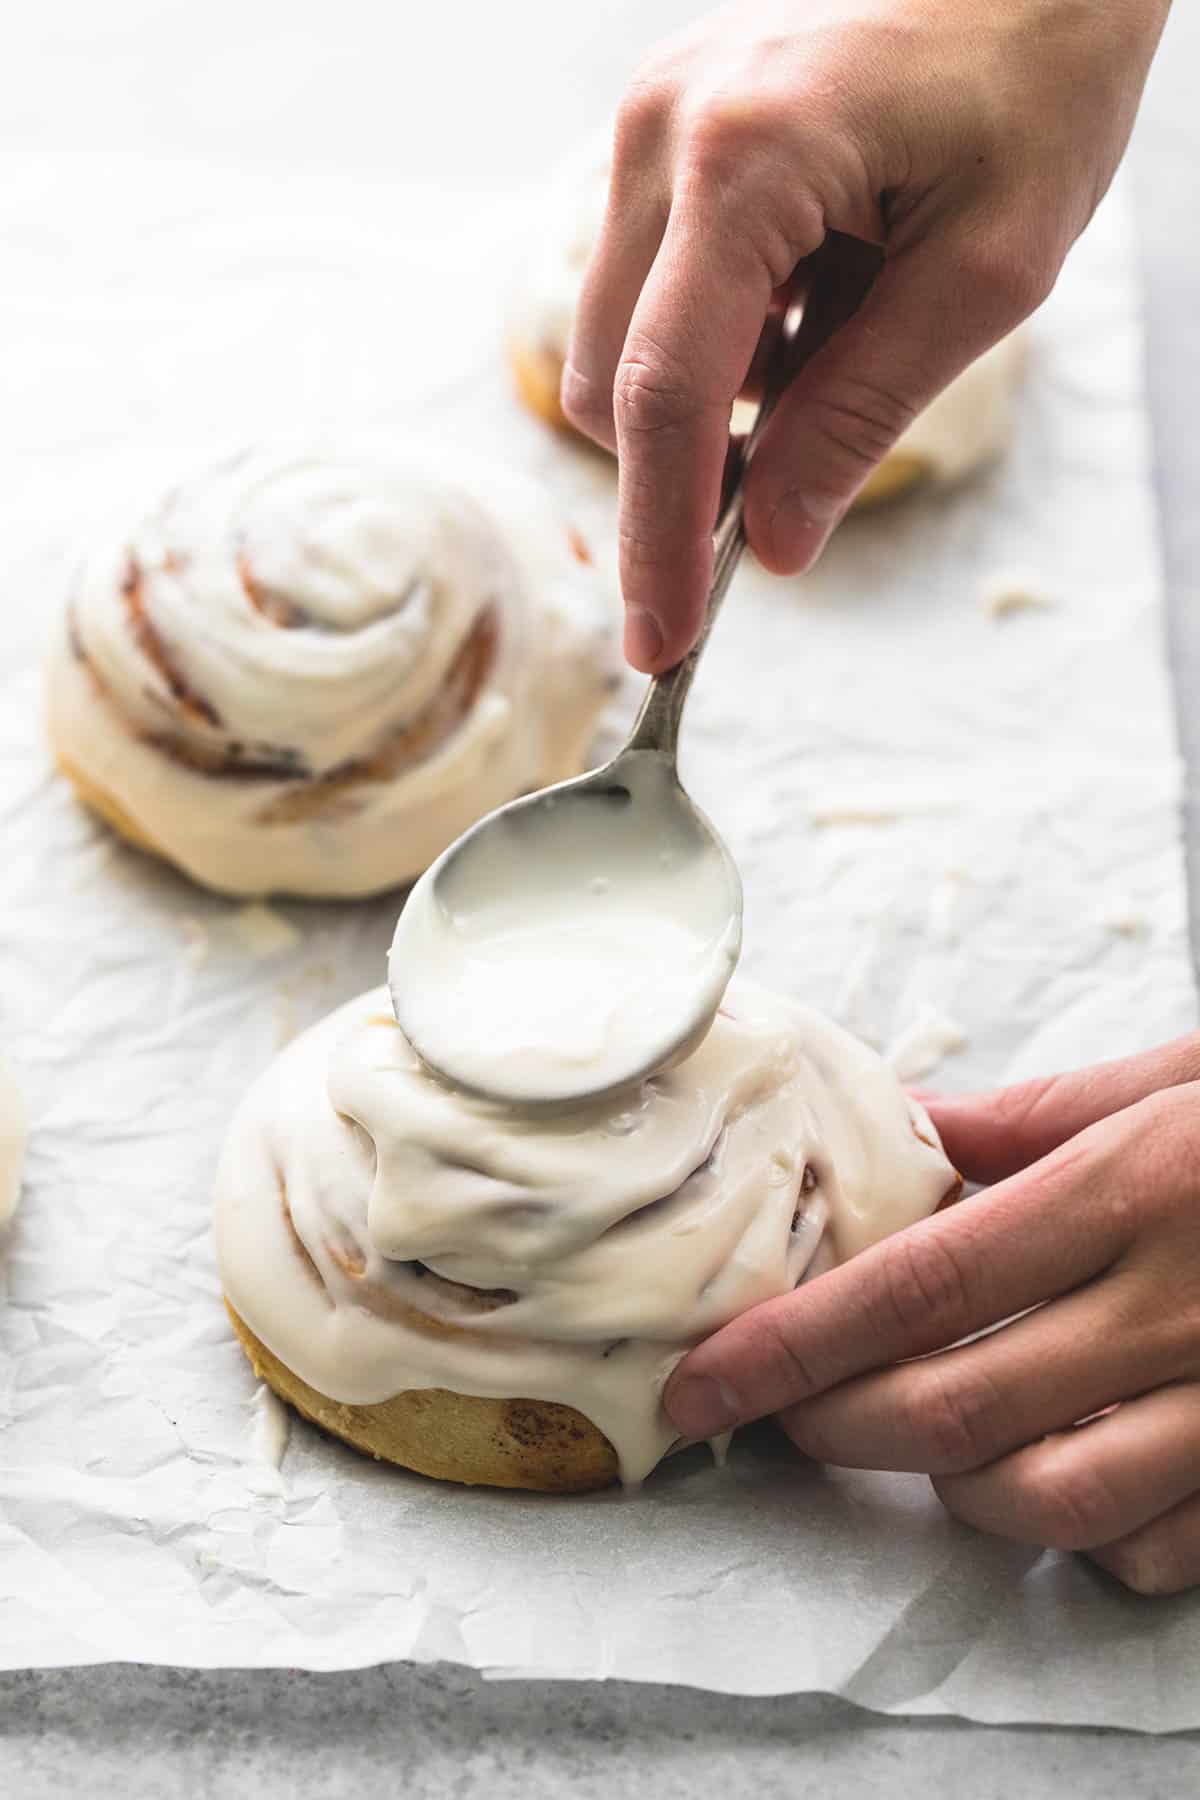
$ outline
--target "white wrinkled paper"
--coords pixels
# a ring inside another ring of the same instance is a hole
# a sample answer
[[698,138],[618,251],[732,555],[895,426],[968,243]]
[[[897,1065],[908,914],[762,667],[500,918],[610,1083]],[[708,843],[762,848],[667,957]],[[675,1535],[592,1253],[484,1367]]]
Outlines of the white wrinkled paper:
[[[517,413],[498,361],[498,270],[513,260],[513,224],[494,206],[483,224],[439,203],[438,190],[100,157],[13,161],[0,185],[0,235],[8,265],[0,306],[4,603],[0,618],[0,1050],[20,1072],[34,1121],[25,1192],[0,1264],[0,1665],[110,1661],[337,1669],[393,1658],[452,1658],[498,1676],[623,1677],[757,1693],[820,1689],[884,1710],[1167,1728],[1200,1725],[1200,1600],[1137,1601],[1081,1561],[987,1540],[946,1519],[924,1481],[808,1467],[768,1429],[746,1435],[719,1472],[699,1450],[671,1461],[641,1492],[561,1500],[456,1489],[379,1467],[294,1420],[280,1459],[280,1422],[234,1344],[220,1303],[209,1231],[209,1190],[225,1122],[251,1077],[292,1033],[380,976],[398,901],[241,911],[119,845],[52,776],[41,732],[39,652],[86,545],[125,524],[165,481],[264,430],[414,429],[542,474],[610,558],[614,475],[606,460],[556,441]],[[948,1086],[988,1082],[1147,1046],[1194,1023],[1177,813],[1179,784],[1161,637],[1161,604],[1127,216],[1113,203],[1080,247],[1035,332],[1015,454],[969,490],[908,503],[850,525],[812,580],[780,583],[743,569],[708,654],[684,734],[686,774],[745,873],[747,970],[824,1008]],[[1014,571],[1046,606],[996,606]]]

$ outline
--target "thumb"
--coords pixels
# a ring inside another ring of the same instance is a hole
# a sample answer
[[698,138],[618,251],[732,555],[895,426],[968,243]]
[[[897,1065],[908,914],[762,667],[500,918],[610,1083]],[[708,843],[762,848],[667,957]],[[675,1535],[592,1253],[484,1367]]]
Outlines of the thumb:
[[991,1183],[1007,1178],[1047,1155],[1090,1126],[1165,1089],[1200,1081],[1200,1032],[1139,1055],[1040,1080],[1032,1080],[991,1093],[925,1100],[948,1156],[968,1180]]
[[998,251],[960,233],[924,239],[887,257],[878,278],[858,311],[804,366],[779,403],[748,475],[745,509],[748,541],[761,562],[775,573],[795,573],[810,567],[870,473],[922,409],[974,360],[1031,312],[1053,285],[1040,253],[1022,256],[1018,247]]

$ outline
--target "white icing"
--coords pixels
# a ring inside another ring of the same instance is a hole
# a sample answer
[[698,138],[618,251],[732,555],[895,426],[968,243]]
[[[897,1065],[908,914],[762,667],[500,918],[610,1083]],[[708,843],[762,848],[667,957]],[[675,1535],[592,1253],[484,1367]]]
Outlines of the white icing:
[[14,1076],[6,1064],[0,1061],[0,1230],[11,1221],[18,1204],[28,1132],[27,1112],[23,1096]]
[[279,1470],[286,1450],[289,1436],[289,1417],[287,1409],[278,1397],[265,1383],[261,1383],[252,1397],[251,1406],[253,1417],[252,1450],[255,1460],[274,1470]]
[[981,588],[980,601],[985,614],[993,620],[999,620],[1019,611],[1044,610],[1054,606],[1054,600],[1045,590],[1044,583],[1036,576],[1024,570],[1001,570],[990,575]]
[[[50,673],[51,728],[59,750],[116,799],[147,836],[198,881],[230,893],[365,894],[412,878],[477,817],[518,793],[578,771],[614,675],[601,586],[563,519],[537,490],[504,473],[451,481],[420,452],[261,450],[237,457],[168,496],[145,525],[87,564],[71,607],[75,645],[65,630]],[[496,623],[495,653],[472,702],[389,769],[368,767],[436,708],[460,654],[485,614]],[[127,589],[135,564],[143,614],[173,672],[194,699],[189,707],[132,627]],[[353,779],[325,790],[315,784],[350,769]],[[232,758],[261,772],[220,773]],[[164,738],[195,763],[197,768],[160,747]]]
[[901,1082],[917,1080],[933,1071],[946,1056],[960,1051],[966,1047],[968,1040],[961,1027],[927,1002],[911,1022],[896,1038],[888,1049],[887,1059]]
[[1145,912],[1128,897],[1120,897],[1101,910],[1100,921],[1104,928],[1116,936],[1135,938],[1146,936],[1150,928],[1150,921]]
[[288,1409],[267,1384],[261,1382],[248,1403],[252,1418],[251,1440],[245,1484],[251,1492],[265,1498],[277,1498],[285,1492],[280,1466],[288,1443],[290,1427]]
[[257,1081],[234,1116],[217,1179],[217,1245],[223,1285],[236,1311],[274,1354],[318,1391],[342,1403],[372,1404],[417,1387],[569,1404],[591,1419],[615,1446],[624,1480],[639,1481],[670,1448],[674,1434],[659,1401],[664,1378],[687,1347],[757,1302],[791,1291],[815,1260],[823,1267],[932,1212],[955,1180],[928,1118],[878,1056],[830,1022],[736,980],[711,1031],[689,1059],[619,1100],[569,1112],[527,1113],[486,1104],[429,1076],[391,1017],[384,989],[359,997],[292,1042]]
[[959,917],[966,880],[961,871],[952,869],[946,871],[929,896],[927,929],[930,942],[943,947],[953,947],[960,940]]
[[198,969],[207,961],[211,948],[211,938],[207,922],[194,916],[186,915],[177,920],[184,939],[183,960],[190,969]]
[[[510,301],[508,331],[513,346],[564,362],[591,252],[599,236],[607,200],[610,160],[608,135],[590,142],[571,160],[546,195],[537,238],[523,264],[518,286]],[[990,349],[957,377],[918,417],[894,446],[895,452],[920,460],[933,480],[949,484],[963,478],[1004,449],[1012,437],[1015,396],[1023,362],[1023,334],[1018,332]]]
[[233,927],[243,947],[257,958],[267,959],[292,949],[302,942],[302,933],[277,910],[261,902],[250,902],[238,908],[232,916]]
[[436,864],[411,892],[398,922],[389,961],[389,980],[401,1025],[427,1062],[452,1081],[493,1096],[524,1103],[575,1101],[651,1075],[695,1043],[710,1026],[736,962],[740,941],[740,887],[728,857],[682,795],[671,764],[656,752],[631,752],[597,780],[520,803],[491,818]]

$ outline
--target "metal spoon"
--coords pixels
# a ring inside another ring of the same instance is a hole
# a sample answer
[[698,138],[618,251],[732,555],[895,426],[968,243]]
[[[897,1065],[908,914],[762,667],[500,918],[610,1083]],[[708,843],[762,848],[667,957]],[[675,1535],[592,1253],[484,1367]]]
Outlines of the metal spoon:
[[[745,545],[742,478],[781,391],[827,329],[793,304],[779,331],[753,426],[742,445],[733,442],[724,502],[714,535],[714,568],[699,637],[680,664],[653,679],[625,746],[600,769],[505,805],[473,826],[435,862],[412,890],[399,919],[389,957],[389,983],[397,1020],[423,1062],[452,1083],[508,1104],[565,1106],[603,1101],[691,1054],[710,1029],[740,952],[743,902],[739,873],[720,835],[680,784],[676,763],[681,716],[701,657]],[[680,919],[689,929],[671,935]]]

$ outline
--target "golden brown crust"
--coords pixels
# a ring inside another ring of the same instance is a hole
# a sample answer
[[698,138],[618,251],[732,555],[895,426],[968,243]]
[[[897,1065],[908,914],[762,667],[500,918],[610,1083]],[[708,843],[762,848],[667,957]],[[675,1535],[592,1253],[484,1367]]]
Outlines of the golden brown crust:
[[865,509],[897,498],[928,480],[931,473],[929,465],[923,459],[898,449],[889,452],[871,474],[856,496],[853,505],[854,510]]
[[[513,341],[508,345],[508,356],[518,398],[531,413],[556,430],[574,431],[562,410],[560,399],[561,359],[553,352]],[[854,500],[854,509],[865,509],[897,498],[927,480],[931,471],[925,461],[904,451],[893,450],[873,472]]]
[[256,1374],[306,1418],[365,1453],[434,1478],[469,1484],[562,1493],[582,1492],[610,1485],[618,1475],[617,1457],[608,1439],[576,1409],[556,1403],[517,1398],[510,1400],[462,1395],[440,1389],[414,1390],[373,1405],[349,1405],[336,1402],[313,1389],[266,1348],[226,1300],[233,1326]]
[[554,429],[570,431],[571,427],[561,407],[560,390],[562,371],[562,360],[552,351],[535,349],[526,344],[511,342],[507,350],[518,397],[528,410]]

